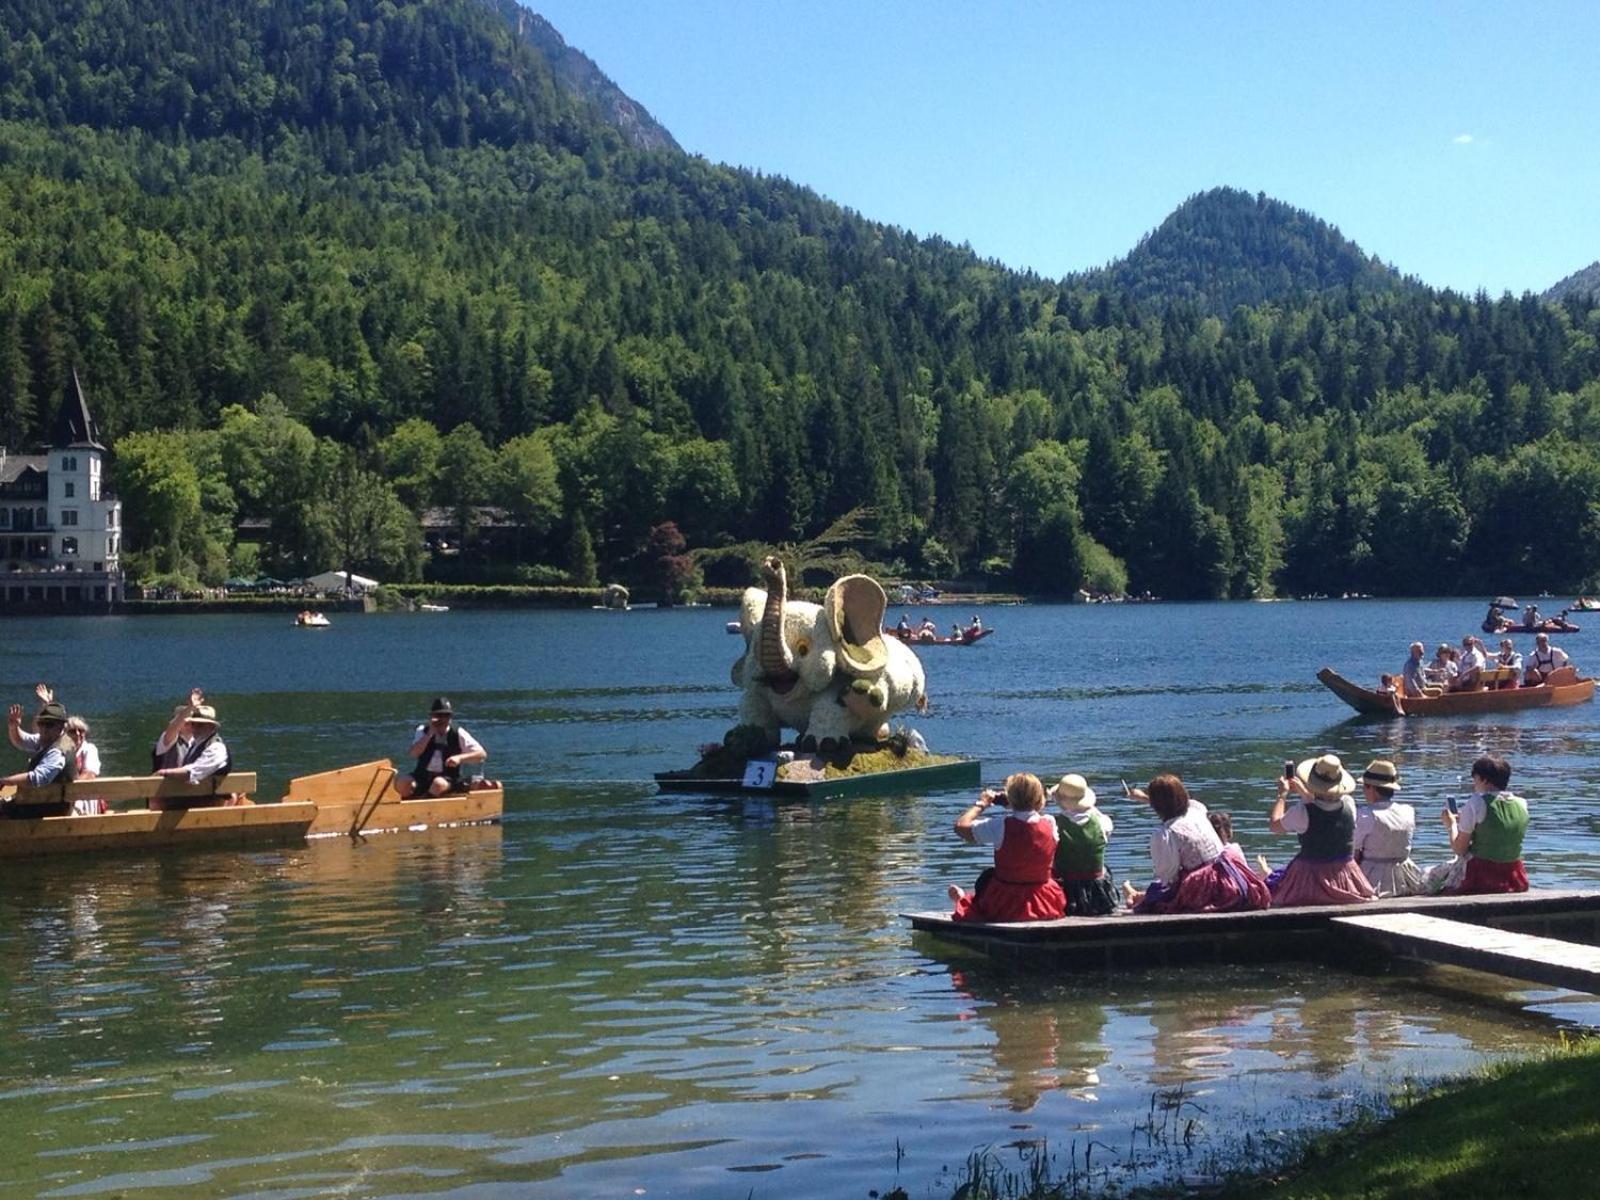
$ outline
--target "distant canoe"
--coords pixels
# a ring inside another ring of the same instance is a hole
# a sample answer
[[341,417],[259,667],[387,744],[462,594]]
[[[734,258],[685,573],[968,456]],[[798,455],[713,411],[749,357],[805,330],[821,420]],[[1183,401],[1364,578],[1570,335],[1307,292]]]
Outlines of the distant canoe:
[[1592,700],[1595,692],[1595,679],[1579,679],[1570,667],[1554,673],[1559,682],[1532,687],[1514,687],[1443,693],[1428,697],[1407,697],[1402,700],[1403,714],[1396,713],[1391,697],[1362,687],[1344,678],[1330,668],[1323,668],[1316,676],[1329,690],[1360,713],[1393,717],[1399,715],[1407,716],[1460,715],[1579,704]]

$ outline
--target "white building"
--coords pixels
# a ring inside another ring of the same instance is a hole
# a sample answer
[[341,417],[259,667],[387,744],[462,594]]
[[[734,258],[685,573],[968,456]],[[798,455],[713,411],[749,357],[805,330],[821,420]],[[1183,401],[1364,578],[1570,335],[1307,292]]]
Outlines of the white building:
[[105,452],[75,371],[65,394],[50,450],[39,454],[13,454],[0,450],[0,608],[108,606],[123,599],[123,576],[120,565],[122,531],[120,502],[106,488]]

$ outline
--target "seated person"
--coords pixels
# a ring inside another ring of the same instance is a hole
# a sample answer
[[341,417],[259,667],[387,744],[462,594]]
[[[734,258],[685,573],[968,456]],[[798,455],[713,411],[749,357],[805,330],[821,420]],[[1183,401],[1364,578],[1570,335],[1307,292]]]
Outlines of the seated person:
[[1448,688],[1455,677],[1458,669],[1455,650],[1447,643],[1441,643],[1437,648],[1433,659],[1423,669],[1424,682],[1430,686]]
[[1450,690],[1455,691],[1475,690],[1479,687],[1481,674],[1486,664],[1486,657],[1481,641],[1473,635],[1467,635],[1462,638],[1457,674],[1449,685]]
[[930,618],[925,616],[917,633],[917,640],[927,642],[936,640],[938,636],[937,624]]
[[1425,650],[1422,642],[1413,642],[1409,648],[1409,654],[1402,671],[1405,695],[1411,697],[1420,697],[1424,695],[1425,682],[1423,661]]
[[1536,631],[1543,620],[1536,604],[1530,603],[1525,610],[1523,623],[1528,630]]
[[975,613],[971,619],[967,628],[968,636],[975,637],[983,632],[983,626],[980,617]]
[[1080,774],[1067,774],[1057,783],[1052,793],[1063,816],[1057,822],[1059,840],[1054,859],[1053,873],[1065,893],[1067,916],[1103,916],[1115,911],[1119,903],[1112,878],[1105,866],[1105,849],[1113,827],[1112,819],[1098,809],[1096,794]]
[[1510,764],[1498,755],[1486,754],[1477,759],[1472,767],[1473,795],[1461,805],[1459,814],[1446,807],[1440,817],[1449,835],[1452,850],[1466,861],[1461,884],[1452,891],[1458,894],[1515,893],[1528,891],[1529,884],[1521,856],[1529,815],[1527,801],[1507,791],[1511,774]]
[[[199,784],[208,779],[225,777],[231,771],[231,757],[227,747],[219,735],[220,725],[214,707],[205,703],[203,693],[194,688],[189,704],[179,706],[167,728],[157,741],[153,755],[162,763],[152,773],[164,777],[182,779],[191,784]],[[215,792],[211,795],[191,797],[156,797],[151,800],[151,810],[166,811],[226,804],[231,798],[230,794]]]
[[896,626],[895,631],[897,635],[903,638],[908,636],[912,633],[912,629],[906,614],[902,613]]
[[[1007,778],[1003,791],[987,791],[955,821],[955,831],[966,843],[993,845],[994,865],[981,873],[971,894],[952,884],[947,890],[953,906],[952,916],[956,921],[1005,922],[1057,919],[1065,915],[1067,898],[1052,872],[1059,836],[1055,818],[1044,812],[1046,797],[1042,783],[1031,773],[1017,773]],[[989,808],[1006,803],[1010,811],[984,816]]]
[[[1273,908],[1356,903],[1376,898],[1376,892],[1354,860],[1354,840],[1358,814],[1352,797],[1356,784],[1338,757],[1331,753],[1305,760],[1277,780],[1277,793],[1268,824],[1273,834],[1293,833],[1299,837],[1300,849],[1288,865],[1268,880]],[[1289,804],[1290,795],[1297,797],[1293,806]]]
[[1499,632],[1509,627],[1511,623],[1505,616],[1503,611],[1497,604],[1491,604],[1482,625],[1485,632]]
[[1535,647],[1528,657],[1525,681],[1526,686],[1536,686],[1544,684],[1553,672],[1569,664],[1570,660],[1565,651],[1560,648],[1551,645],[1547,633],[1538,633],[1535,638]]
[[397,776],[394,786],[402,801],[417,796],[440,796],[468,791],[469,786],[460,769],[465,765],[484,762],[488,753],[467,731],[453,723],[453,709],[448,698],[438,697],[433,700],[428,721],[418,726],[409,753],[417,762],[410,776]]
[[1141,893],[1125,882],[1122,889],[1128,906],[1139,914],[1192,913],[1267,909],[1271,900],[1266,885],[1249,869],[1236,847],[1230,850],[1217,835],[1201,802],[1191,799],[1179,776],[1169,773],[1155,776],[1146,789],[1132,789],[1130,797],[1148,802],[1162,824],[1149,843],[1155,880]]
[[1502,638],[1495,660],[1495,666],[1508,669],[1511,673],[1511,678],[1501,680],[1499,687],[1517,687],[1523,675],[1523,656],[1516,650],[1514,642],[1509,638]]
[[1405,715],[1402,700],[1402,684],[1392,674],[1380,674],[1377,692],[1379,696],[1387,698],[1394,712],[1400,715]]
[[[18,704],[10,705],[8,719],[8,734],[14,746],[31,754],[25,771],[0,778],[0,785],[43,787],[55,782],[70,783],[76,778],[77,748],[66,730],[68,715],[61,704],[51,700],[42,704],[33,720],[34,733],[28,734],[21,730],[22,707]],[[71,804],[64,799],[39,803],[19,803],[13,799],[0,804],[0,818],[23,819],[69,815]]]

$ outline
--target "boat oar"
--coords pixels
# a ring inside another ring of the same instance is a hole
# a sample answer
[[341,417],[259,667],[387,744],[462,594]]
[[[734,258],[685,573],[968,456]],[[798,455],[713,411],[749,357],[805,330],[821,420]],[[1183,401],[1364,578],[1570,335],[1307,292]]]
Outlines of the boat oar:
[[[358,837],[366,823],[372,816],[397,774],[396,768],[389,766],[382,784],[374,789],[373,784],[369,783],[368,795],[363,797],[362,803],[358,808],[357,814],[349,832],[351,838]],[[378,776],[374,775],[374,783]]]

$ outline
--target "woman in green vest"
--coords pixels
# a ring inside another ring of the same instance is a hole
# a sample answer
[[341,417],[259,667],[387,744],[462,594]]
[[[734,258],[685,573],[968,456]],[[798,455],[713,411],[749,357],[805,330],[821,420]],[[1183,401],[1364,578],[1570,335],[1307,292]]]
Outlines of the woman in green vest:
[[1477,759],[1472,767],[1473,795],[1461,805],[1459,814],[1446,807],[1441,818],[1450,836],[1451,848],[1466,859],[1465,873],[1456,894],[1514,893],[1528,891],[1529,883],[1522,860],[1522,848],[1529,817],[1526,801],[1507,790],[1511,775],[1510,763],[1498,755],[1486,754]]
[[1111,876],[1105,867],[1105,848],[1113,826],[1111,818],[1098,810],[1096,794],[1081,774],[1069,774],[1062,777],[1051,792],[1064,816],[1057,824],[1059,838],[1054,856],[1053,873],[1066,895],[1068,916],[1104,916],[1116,911],[1118,901]]

